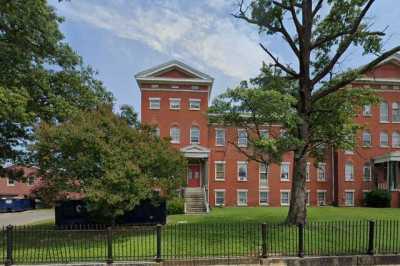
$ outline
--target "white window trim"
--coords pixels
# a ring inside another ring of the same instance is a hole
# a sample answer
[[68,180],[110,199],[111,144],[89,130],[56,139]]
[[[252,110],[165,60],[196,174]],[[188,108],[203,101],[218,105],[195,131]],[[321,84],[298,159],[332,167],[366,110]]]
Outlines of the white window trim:
[[[319,164],[318,162],[317,175],[317,181],[323,182],[327,181],[327,175],[326,177],[327,173],[326,168],[326,163],[320,162]],[[323,166],[324,170],[324,179],[321,179],[320,176],[320,167]]]
[[311,163],[309,162],[307,162],[306,167],[306,182],[310,182],[311,178]]
[[[237,192],[237,206],[248,206],[248,190],[246,189],[238,189]],[[239,193],[241,192],[246,192],[246,204],[244,204],[240,203],[239,198],[240,200]]]
[[[382,123],[389,123],[389,103],[385,101],[383,102],[381,102],[379,106],[379,122]],[[384,102],[385,103],[387,107],[386,110],[387,108],[387,120],[383,120],[381,119],[382,117],[381,112],[382,114],[381,106]]]
[[307,199],[306,206],[310,206],[311,198],[311,193],[310,189],[307,189],[306,191],[306,195]]
[[13,183],[10,183],[10,179],[8,178],[6,178],[7,182],[7,186],[10,187],[15,187],[16,185],[16,181],[14,178]]
[[[181,98],[169,98],[169,109],[172,110],[180,110],[181,108]],[[179,103],[179,107],[172,107],[171,105],[172,101],[178,101]]]
[[[170,143],[175,144],[179,144],[180,142],[180,136],[181,138],[180,134],[181,136],[180,132],[180,128],[176,126],[174,126],[170,128],[170,135],[171,139]],[[178,128],[179,130],[179,140],[173,140],[172,137],[172,129],[174,128]]]
[[[364,117],[371,117],[372,115],[372,106],[369,104],[363,106],[363,110],[362,112]],[[365,110],[365,106],[369,106],[369,113],[366,113]]]
[[367,179],[365,178],[364,169],[366,168],[365,165],[367,164],[364,164],[363,167],[363,180],[364,182],[368,182],[372,181],[372,168],[370,163],[369,165],[369,178]]
[[[259,205],[262,206],[269,206],[269,190],[267,189],[260,189],[259,192]],[[261,203],[261,198],[260,196],[261,192],[266,192],[267,194],[267,203]]]
[[[224,161],[215,161],[214,164],[215,171],[214,172],[215,181],[225,181],[226,169],[225,164],[226,166],[226,162]],[[217,164],[223,164],[224,174],[224,178],[222,179],[217,178]]]
[[[248,162],[246,161],[237,161],[237,180],[240,182],[244,182],[248,181]],[[239,171],[240,165],[246,165],[246,179],[242,180],[240,180]]]
[[[258,174],[259,172],[259,187],[264,189],[269,187],[268,180],[269,182],[268,178],[269,180],[268,176],[269,178],[268,174],[269,175],[268,171],[270,170],[268,170],[269,168],[267,163],[266,166],[265,172],[262,172],[261,169],[262,169],[261,166],[263,163],[259,163],[258,167],[259,169]],[[264,173],[266,174],[266,178],[267,182],[266,186],[261,186],[261,174],[265,174]]]
[[[353,189],[348,189],[344,190],[344,200],[345,206],[349,206],[350,207],[354,206],[355,202],[355,190]],[[353,193],[353,201],[351,205],[348,205],[347,202],[346,197],[346,193]]]
[[[27,176],[27,181],[26,182],[27,186],[31,187],[34,186],[35,181],[35,177],[31,176],[29,176],[28,178]],[[30,184],[29,180],[32,179],[33,180],[31,184]]]
[[[215,128],[215,146],[225,146],[225,129],[223,128]],[[217,131],[223,131],[223,144],[218,144],[217,139]]]
[[[380,147],[385,148],[386,148],[390,147],[389,140],[389,134],[386,132],[385,131],[381,131],[379,134],[379,143]],[[387,140],[387,144],[382,144],[382,134],[386,134]]]
[[[368,130],[364,131],[362,133],[362,147],[368,147],[368,148],[372,146],[372,135],[370,131]],[[369,134],[369,144],[366,144],[364,141],[364,135],[365,133]]]
[[[201,134],[200,127],[199,127],[195,125],[194,125],[190,128],[189,132],[190,130],[190,144],[200,144]],[[192,130],[195,126],[198,130],[199,131],[199,135],[198,142],[192,142]]]
[[[327,199],[327,190],[319,189],[317,189],[317,202],[318,206],[326,206],[327,204],[326,205]],[[324,201],[322,205],[321,205],[319,200],[318,193],[324,193]]]
[[[201,108],[201,99],[190,98],[189,101],[189,110],[200,110]],[[192,108],[191,103],[192,102],[198,102],[199,104],[199,108]]]
[[[283,182],[289,182],[290,180],[290,162],[281,162],[280,169],[280,181]],[[282,179],[283,169],[282,165],[283,166],[284,165],[288,165],[288,179]]]
[[[226,194],[225,189],[214,189],[214,194],[215,206],[221,206],[221,207],[225,206],[225,202]],[[224,203],[222,204],[217,204],[217,192],[223,192],[224,194]]]
[[[237,129],[237,141],[238,147],[247,147],[248,145],[248,134],[246,129]],[[240,136],[240,132],[245,132],[246,136],[246,144],[240,144],[239,142]]]
[[397,133],[399,137],[400,140],[400,133],[398,131],[394,131],[391,135],[392,145],[393,148],[400,148],[400,142],[397,146],[395,143],[393,140],[394,140],[394,134]]
[[[354,172],[354,164],[351,162],[346,162],[344,166],[345,166],[345,170],[344,168],[345,171],[344,176],[345,182],[353,182],[355,177],[354,176],[355,172],[354,174],[355,170]],[[347,178],[346,171],[346,166],[347,164],[351,164],[352,166],[352,178],[350,179]]]
[[[290,204],[290,199],[291,195],[290,194],[290,190],[280,190],[280,205],[283,206],[289,206]],[[283,203],[282,200],[282,193],[283,193],[286,192],[288,193],[288,203]]]
[[[148,98],[149,102],[149,109],[154,110],[160,110],[161,106],[161,98],[159,97],[150,97]],[[155,108],[151,106],[151,102],[154,100],[160,101],[159,102],[159,107]]]

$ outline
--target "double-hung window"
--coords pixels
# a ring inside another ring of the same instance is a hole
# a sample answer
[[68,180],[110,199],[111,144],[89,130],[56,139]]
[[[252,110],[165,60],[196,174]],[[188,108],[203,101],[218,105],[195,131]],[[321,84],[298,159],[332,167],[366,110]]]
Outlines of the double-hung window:
[[388,133],[384,131],[380,132],[380,146],[383,147],[388,147],[389,145]]
[[396,131],[392,133],[392,147],[399,148],[400,146],[400,133]]
[[225,204],[225,190],[223,189],[219,189],[215,190],[215,205],[218,206],[224,206]]
[[306,167],[306,181],[310,181],[310,164],[311,166],[310,162],[307,162]]
[[363,146],[370,147],[372,144],[372,140],[371,133],[367,130],[365,130],[362,134],[362,140]]
[[240,206],[247,206],[248,202],[248,191],[246,190],[238,190],[237,193],[237,205]]
[[200,142],[200,131],[199,127],[195,126],[192,126],[190,130],[190,143],[193,144],[199,144]]
[[7,186],[15,186],[16,184],[16,180],[14,178],[10,177],[8,178],[7,179]]
[[280,202],[281,206],[288,206],[290,202],[290,191],[288,190],[281,190],[280,193]]
[[259,184],[260,188],[267,188],[268,186],[268,172],[267,174],[268,169],[268,165],[265,163],[260,163],[259,166]]
[[318,176],[317,174],[318,178],[318,181],[326,181],[326,164],[324,163],[318,163],[318,170],[317,168]]
[[326,205],[326,191],[324,190],[318,190],[317,193],[318,205],[321,206],[322,206]]
[[392,122],[400,122],[400,107],[399,103],[395,102],[393,102],[392,105]]
[[371,164],[369,163],[365,163],[363,167],[363,177],[364,181],[371,181],[372,177],[370,176],[372,176],[371,171]]
[[281,181],[289,181],[289,175],[290,167],[290,163],[286,162],[282,162],[281,165],[281,170],[280,177]]
[[353,181],[354,179],[354,168],[352,163],[351,162],[347,162],[345,165],[345,181]]
[[160,109],[160,100],[161,100],[160,98],[150,97],[149,100],[149,109],[151,109],[155,110]]
[[388,103],[386,102],[381,102],[380,105],[380,122],[387,122],[389,121],[388,108]]
[[221,128],[217,128],[216,130],[215,128],[215,140],[216,146],[224,146],[225,144],[225,129]]
[[241,181],[247,181],[248,179],[248,175],[247,162],[245,161],[238,161],[237,164],[238,180]]
[[169,101],[170,105],[170,109],[173,110],[179,110],[180,108],[181,103],[181,99],[179,98],[170,98]]
[[216,161],[215,164],[215,180],[218,181],[224,181],[225,179],[225,161]]
[[189,110],[200,110],[201,99],[200,101],[200,99],[189,99]]
[[170,130],[171,143],[175,143],[176,144],[180,143],[180,131],[179,127],[172,127]]
[[247,147],[248,142],[247,135],[247,131],[244,129],[238,129],[237,131],[238,135],[238,139],[237,143],[239,147]]
[[355,194],[353,190],[345,190],[345,205],[348,206],[354,206],[354,194]]
[[268,200],[269,194],[268,196],[268,191],[266,190],[260,190],[259,193],[259,205],[263,206],[268,205],[269,201]]
[[372,114],[372,109],[370,104],[366,105],[364,105],[363,108],[363,116],[371,116]]

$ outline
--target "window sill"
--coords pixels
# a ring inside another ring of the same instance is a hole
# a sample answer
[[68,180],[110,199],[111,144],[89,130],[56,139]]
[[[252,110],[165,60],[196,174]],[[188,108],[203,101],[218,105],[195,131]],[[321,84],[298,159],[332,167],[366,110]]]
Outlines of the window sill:
[[224,147],[226,145],[222,144],[217,144],[214,146],[219,147]]
[[160,108],[149,108],[149,110],[160,110]]
[[238,207],[247,207],[249,205],[247,204],[237,204]]
[[281,182],[290,182],[290,180],[288,179],[280,179]]
[[200,111],[200,107],[199,109],[189,108],[189,111]]
[[179,108],[171,108],[168,110],[175,111],[179,111],[181,109]]
[[327,182],[327,179],[324,180],[318,179],[317,178],[317,182]]
[[386,124],[391,123],[388,121],[379,121],[379,123]]
[[226,180],[224,179],[214,179],[215,182],[224,182]]
[[280,206],[289,206],[289,203],[281,203]]
[[171,141],[170,143],[173,144],[180,144],[180,142]]
[[372,114],[363,114],[363,117],[369,118],[372,117]]
[[239,148],[247,148],[249,146],[245,145],[238,145]]
[[249,179],[243,180],[238,179],[237,181],[240,182],[247,182],[248,180]]
[[259,203],[259,206],[265,206],[263,207],[268,206],[269,206],[269,203]]
[[400,124],[400,121],[392,121],[393,124]]
[[200,142],[192,142],[189,144],[194,145],[200,145]]
[[363,179],[363,182],[372,182],[372,179]]
[[365,148],[372,148],[372,145],[363,145],[360,147]]
[[354,182],[354,178],[353,180],[343,180],[346,182]]
[[383,148],[390,148],[390,146],[388,145],[381,145],[378,147]]

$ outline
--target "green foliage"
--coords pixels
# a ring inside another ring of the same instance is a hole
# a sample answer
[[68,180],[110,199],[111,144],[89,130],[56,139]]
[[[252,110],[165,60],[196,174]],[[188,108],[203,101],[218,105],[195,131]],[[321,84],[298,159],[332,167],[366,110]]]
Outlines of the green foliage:
[[93,109],[98,103],[111,103],[113,99],[110,93],[106,91],[101,82],[94,78],[96,73],[89,67],[84,66],[81,59],[65,41],[58,27],[63,20],[55,14],[54,9],[49,6],[45,0],[0,0],[0,103],[2,107],[0,113],[0,166],[4,161],[21,159],[26,152],[25,145],[32,140],[32,130],[38,121],[43,121],[49,123],[56,123],[68,120],[82,110]]
[[44,123],[40,125],[35,142],[32,147],[42,175],[46,185],[57,191],[60,196],[65,195],[65,192],[79,192],[90,202],[94,210],[101,210],[102,214],[111,218],[116,217],[124,212],[132,209],[143,199],[152,198],[154,188],[160,188],[168,195],[182,184],[185,173],[186,161],[179,152],[170,146],[168,142],[155,136],[151,130],[144,128],[131,128],[125,119],[113,113],[111,106],[100,106],[98,110],[82,112],[80,116],[75,117],[71,120],[55,126]]
[[365,199],[365,203],[367,207],[387,208],[391,207],[391,193],[388,191],[380,189],[376,189],[369,192],[367,192]]
[[169,215],[184,214],[184,199],[180,197],[175,196],[170,199],[167,200],[167,214]]

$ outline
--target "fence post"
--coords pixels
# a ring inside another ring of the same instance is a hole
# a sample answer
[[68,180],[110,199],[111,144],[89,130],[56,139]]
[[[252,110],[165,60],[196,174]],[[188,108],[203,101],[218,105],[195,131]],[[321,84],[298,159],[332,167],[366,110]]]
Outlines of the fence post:
[[303,256],[304,258],[304,224],[300,223],[298,225],[298,256],[302,258]]
[[162,261],[161,260],[161,250],[162,246],[161,235],[162,226],[161,224],[157,224],[156,229],[156,257],[155,261],[158,262]]
[[6,246],[7,244],[6,253],[6,257],[5,266],[8,266],[13,264],[13,227],[12,225],[8,225],[6,228]]
[[262,244],[262,258],[266,258],[267,256],[267,225],[268,224],[264,223],[262,225],[261,223],[261,228]]
[[113,263],[113,254],[112,243],[113,239],[112,232],[112,227],[107,227],[107,264],[109,264]]
[[367,254],[369,255],[373,255],[374,253],[374,235],[375,221],[371,220],[369,222],[369,236],[368,249]]

